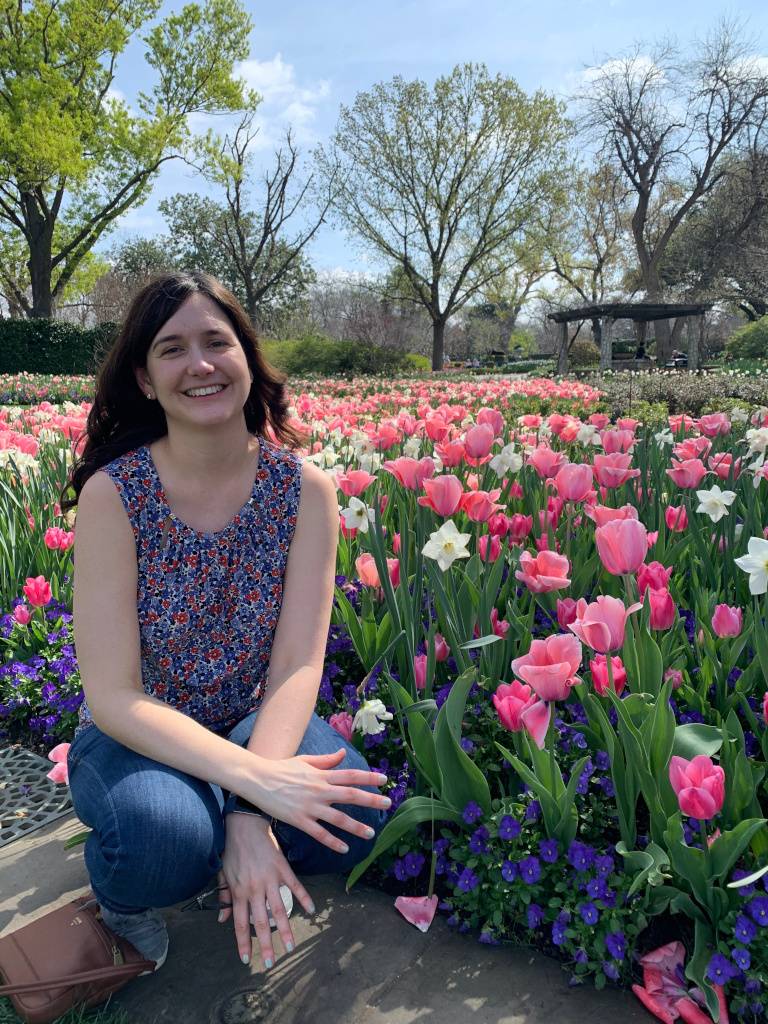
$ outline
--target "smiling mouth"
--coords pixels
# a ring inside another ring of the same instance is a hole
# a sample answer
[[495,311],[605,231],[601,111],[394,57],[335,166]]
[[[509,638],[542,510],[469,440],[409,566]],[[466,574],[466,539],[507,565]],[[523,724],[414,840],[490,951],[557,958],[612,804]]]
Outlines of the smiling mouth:
[[[202,399],[203,398],[211,398],[223,392],[228,385],[213,385],[209,387],[197,389],[189,389],[183,393],[186,397]],[[200,392],[202,393],[193,394],[190,392]]]

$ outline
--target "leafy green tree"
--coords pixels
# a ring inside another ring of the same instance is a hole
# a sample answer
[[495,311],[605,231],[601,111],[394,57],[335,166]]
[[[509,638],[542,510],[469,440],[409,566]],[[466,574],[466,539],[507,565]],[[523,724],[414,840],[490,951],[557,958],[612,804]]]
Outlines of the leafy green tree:
[[[30,301],[12,266],[2,265],[2,277],[18,306],[31,317],[49,317],[82,260],[118,217],[143,202],[163,162],[186,154],[193,138],[186,122],[189,114],[237,110],[243,105],[243,83],[232,77],[234,63],[247,57],[251,20],[236,0],[206,0],[205,7],[193,2],[156,25],[141,37],[146,46],[145,61],[156,74],[151,93],[139,92],[135,114],[112,88],[117,60],[130,39],[159,12],[160,0],[122,0],[117,4],[101,0],[0,0],[0,221],[3,237],[26,247]],[[5,257],[9,245],[1,245],[0,256]]]
[[[238,297],[253,320],[266,329],[274,329],[301,300],[308,285],[316,279],[304,253],[325,218],[335,186],[334,178],[319,187],[314,174],[301,175],[299,153],[289,131],[283,144],[275,151],[273,164],[264,175],[257,197],[252,190],[253,159],[248,150],[257,133],[252,127],[257,97],[249,96],[250,102],[233,136],[220,137],[210,132],[198,146],[198,167],[208,181],[224,190],[223,202],[195,194],[177,194],[159,205],[169,225],[171,249],[179,265],[203,269],[222,279]],[[301,219],[302,227],[290,232],[291,226]]]
[[509,264],[498,258],[523,236],[526,227],[558,196],[567,126],[561,105],[542,91],[528,97],[512,78],[490,76],[484,65],[464,64],[437,80],[431,90],[421,80],[407,82],[400,76],[358,94],[352,108],[342,107],[332,146],[317,153],[327,176],[341,168],[340,186],[333,207],[346,228],[381,260],[402,270],[410,289],[429,313],[433,330],[432,369],[443,367],[445,326],[449,318],[503,274]]

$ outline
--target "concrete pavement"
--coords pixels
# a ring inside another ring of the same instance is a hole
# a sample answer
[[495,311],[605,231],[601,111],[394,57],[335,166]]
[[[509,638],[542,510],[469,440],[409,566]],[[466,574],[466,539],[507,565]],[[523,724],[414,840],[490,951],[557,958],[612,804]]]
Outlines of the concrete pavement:
[[[298,948],[291,956],[281,956],[272,970],[264,973],[255,958],[250,968],[239,963],[231,923],[217,926],[215,909],[185,911],[175,907],[167,911],[171,945],[167,963],[155,976],[137,979],[113,997],[113,1005],[124,1008],[131,1023],[254,1024],[409,1024],[432,1021],[441,1024],[567,1024],[648,1024],[652,1019],[630,993],[611,989],[600,992],[588,987],[569,988],[567,974],[554,960],[514,947],[488,947],[450,930],[438,915],[425,936],[406,923],[395,910],[391,896],[359,884],[347,895],[341,878],[322,876],[305,880],[319,911],[310,921],[298,910],[291,919]],[[81,846],[65,853],[63,842],[83,827],[73,817],[53,824],[0,850],[0,934],[6,933],[88,889]]]

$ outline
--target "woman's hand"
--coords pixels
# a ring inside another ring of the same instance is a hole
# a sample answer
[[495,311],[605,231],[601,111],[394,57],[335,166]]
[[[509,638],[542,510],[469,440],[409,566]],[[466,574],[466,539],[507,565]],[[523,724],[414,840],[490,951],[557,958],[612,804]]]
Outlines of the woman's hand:
[[281,885],[287,885],[309,915],[315,911],[311,897],[296,877],[279,847],[266,819],[251,814],[229,813],[226,819],[226,838],[219,881],[219,899],[221,904],[232,904],[220,911],[218,920],[221,924],[233,916],[238,952],[243,963],[250,963],[252,948],[251,930],[249,916],[253,920],[264,966],[270,969],[275,959],[267,908],[267,902],[286,951],[293,952],[294,940],[288,917],[279,890]]
[[346,751],[343,747],[335,753],[319,755],[302,755],[280,760],[260,759],[257,786],[239,791],[244,798],[253,802],[264,812],[303,831],[320,843],[339,853],[347,853],[348,847],[320,823],[326,823],[357,836],[368,839],[374,838],[373,830],[332,805],[355,805],[386,809],[392,805],[388,797],[359,788],[384,785],[387,781],[387,775],[356,769],[334,769],[344,758]]

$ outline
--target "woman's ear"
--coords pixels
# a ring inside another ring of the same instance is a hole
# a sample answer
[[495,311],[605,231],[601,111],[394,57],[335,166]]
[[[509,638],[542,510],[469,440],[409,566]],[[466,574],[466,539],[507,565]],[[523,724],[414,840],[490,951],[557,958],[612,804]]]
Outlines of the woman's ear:
[[147,373],[146,368],[137,368],[134,372],[138,387],[142,393],[146,394],[148,390],[152,390]]

